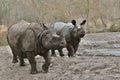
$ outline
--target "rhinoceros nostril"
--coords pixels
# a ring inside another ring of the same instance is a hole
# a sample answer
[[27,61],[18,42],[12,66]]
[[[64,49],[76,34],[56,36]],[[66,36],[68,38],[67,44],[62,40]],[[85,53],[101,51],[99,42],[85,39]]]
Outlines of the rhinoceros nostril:
[[85,36],[85,31],[81,32],[80,36],[81,38]]
[[85,34],[85,31],[82,31],[81,34]]

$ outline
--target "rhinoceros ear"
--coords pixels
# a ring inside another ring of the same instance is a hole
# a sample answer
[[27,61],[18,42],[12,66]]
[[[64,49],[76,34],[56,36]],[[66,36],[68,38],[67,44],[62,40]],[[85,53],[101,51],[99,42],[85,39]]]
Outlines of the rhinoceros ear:
[[48,28],[43,22],[43,26],[45,29],[49,29]]
[[76,25],[76,20],[72,20],[71,23],[74,25]]
[[83,20],[81,24],[80,22],[80,25],[84,25],[86,22],[86,20]]

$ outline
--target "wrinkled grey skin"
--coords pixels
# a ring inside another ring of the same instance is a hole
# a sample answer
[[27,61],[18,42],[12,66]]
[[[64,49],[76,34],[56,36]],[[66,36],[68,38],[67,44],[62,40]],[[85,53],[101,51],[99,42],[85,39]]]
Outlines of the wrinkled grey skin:
[[[71,23],[57,22],[53,24],[54,29],[58,35],[64,34],[66,41],[67,42],[66,47],[68,51],[68,56],[70,57],[74,56],[74,55],[76,52],[78,48],[80,40],[82,39],[80,38],[83,38],[85,34],[85,32],[82,26],[86,23],[86,20],[83,20],[80,24],[76,24],[76,21],[74,20],[72,20]],[[59,51],[60,56],[64,56],[62,49],[58,48],[60,49],[56,49]],[[52,50],[52,56],[55,56],[55,52],[56,51]]]
[[8,29],[8,33],[7,37],[8,43],[12,51],[13,55],[13,61],[11,62],[15,63],[18,62],[17,57],[19,58],[20,62],[20,66],[24,66],[25,65],[24,58],[28,58],[29,62],[31,66],[31,74],[34,74],[38,72],[36,66],[35,56],[38,55],[43,56],[44,60],[45,58],[45,63],[43,64],[42,69],[46,72],[47,72],[50,64],[50,57],[48,53],[50,49],[53,49],[57,47],[61,47],[61,48],[65,46],[66,46],[65,38],[58,35],[52,30],[49,29],[44,25],[36,23],[31,23],[31,24],[27,22],[22,20],[22,21],[19,22],[15,24]]

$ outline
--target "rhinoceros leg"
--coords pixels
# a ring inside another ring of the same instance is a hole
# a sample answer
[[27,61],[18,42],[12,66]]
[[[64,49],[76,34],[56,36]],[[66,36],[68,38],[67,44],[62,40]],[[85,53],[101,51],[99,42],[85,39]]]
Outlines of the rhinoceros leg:
[[49,67],[50,63],[50,55],[47,53],[49,52],[45,53],[45,55],[43,56],[45,60],[45,62],[42,67],[42,69],[46,72],[48,72]]
[[56,50],[51,50],[51,56],[56,56],[55,51]]
[[17,63],[18,62],[17,57],[16,53],[17,55],[17,51],[13,48],[10,46],[12,51],[13,57],[12,63]]
[[75,54],[78,49],[79,44],[76,44],[76,46],[74,46],[74,53],[75,51]]
[[12,51],[13,57],[12,63],[17,63],[18,62],[17,57],[17,56],[14,51]]
[[61,57],[65,56],[64,55],[62,49],[60,49],[58,50]]
[[74,50],[73,46],[69,43],[67,43],[68,56],[70,57],[74,57]]
[[36,64],[35,57],[33,52],[26,52],[27,56],[28,59],[31,66],[31,72],[29,73],[34,74],[38,73],[36,66]]
[[75,54],[78,49],[79,43],[81,41],[75,41],[73,45],[74,51]]
[[19,53],[19,54],[20,66],[25,66],[24,57],[23,59],[22,53]]

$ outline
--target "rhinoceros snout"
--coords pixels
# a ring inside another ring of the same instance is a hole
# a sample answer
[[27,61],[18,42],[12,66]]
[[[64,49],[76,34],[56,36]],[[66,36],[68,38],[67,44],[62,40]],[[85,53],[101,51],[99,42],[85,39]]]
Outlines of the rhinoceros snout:
[[80,34],[80,36],[81,38],[85,36],[85,31],[82,31]]

